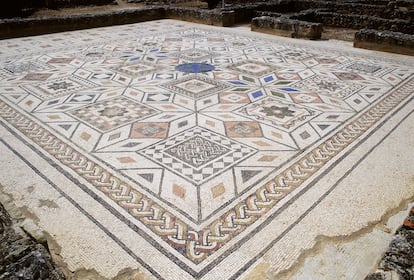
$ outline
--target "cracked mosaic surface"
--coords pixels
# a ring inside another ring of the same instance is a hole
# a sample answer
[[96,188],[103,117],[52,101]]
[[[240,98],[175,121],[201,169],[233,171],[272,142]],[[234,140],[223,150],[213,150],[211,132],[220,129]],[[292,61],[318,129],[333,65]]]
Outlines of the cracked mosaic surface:
[[[370,57],[317,49],[243,34],[235,34],[219,29],[166,20],[162,21],[112,27],[117,32],[108,32],[106,28],[0,41],[0,116],[14,129],[20,131],[52,157],[87,181],[87,187],[96,191],[98,196],[124,209],[121,215],[145,229],[145,235],[137,231],[136,236],[153,244],[153,250],[161,253],[162,258],[173,258],[177,269],[191,278],[216,277],[208,272],[215,266],[227,266],[230,261],[232,274],[247,268],[250,255],[240,261],[236,255],[241,244],[262,233],[259,229],[266,226],[266,220],[294,190],[304,188],[306,179],[317,173],[325,165],[333,164],[332,158],[343,151],[387,113],[413,93],[413,67],[391,61],[379,61]],[[188,63],[209,63],[215,70],[196,74],[177,71],[175,66]],[[152,260],[145,261],[149,267],[153,266]]]

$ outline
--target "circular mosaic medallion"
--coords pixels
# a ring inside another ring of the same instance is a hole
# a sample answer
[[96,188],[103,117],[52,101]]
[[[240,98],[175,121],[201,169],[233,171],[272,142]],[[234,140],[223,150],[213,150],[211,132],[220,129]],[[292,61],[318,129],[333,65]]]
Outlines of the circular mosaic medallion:
[[184,63],[186,64],[181,64],[176,66],[175,69],[178,71],[189,73],[196,73],[209,72],[214,70],[215,68],[213,65],[204,63]]

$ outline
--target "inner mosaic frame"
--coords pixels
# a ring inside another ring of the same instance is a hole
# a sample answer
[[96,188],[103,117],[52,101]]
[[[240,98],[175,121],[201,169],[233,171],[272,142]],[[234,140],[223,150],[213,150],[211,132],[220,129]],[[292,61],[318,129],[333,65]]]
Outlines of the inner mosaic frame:
[[[1,54],[0,75],[0,116],[15,129],[20,131],[50,155],[82,177],[106,199],[114,202],[129,213],[128,218],[138,222],[154,236],[143,237],[159,243],[157,249],[167,256],[174,255],[177,263],[193,276],[200,277],[208,272],[208,265],[221,262],[228,246],[232,246],[265,221],[263,217],[319,170],[413,92],[412,67],[355,56],[334,51],[328,52],[242,35],[237,36],[214,29],[191,27],[175,22],[171,32],[164,33],[165,22],[151,23],[154,31],[137,35],[131,26],[117,27],[133,36],[130,40],[105,40],[91,44],[80,43],[78,36],[88,38],[88,32],[78,32],[74,39],[76,49],[60,46],[50,51],[27,52],[23,57],[13,54],[14,47],[10,47],[10,52]],[[192,74],[176,71],[175,66],[189,62],[209,63],[216,68],[211,72]],[[41,39],[52,42],[55,34]],[[42,139],[53,139],[53,146]],[[73,161],[83,164],[74,168]],[[91,178],[85,170],[95,173]]]

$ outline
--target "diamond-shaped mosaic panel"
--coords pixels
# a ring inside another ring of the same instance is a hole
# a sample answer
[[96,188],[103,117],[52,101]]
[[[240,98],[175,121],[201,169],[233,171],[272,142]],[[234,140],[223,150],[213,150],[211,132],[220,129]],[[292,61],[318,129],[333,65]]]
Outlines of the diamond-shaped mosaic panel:
[[266,74],[272,73],[278,69],[276,66],[259,61],[249,60],[244,60],[246,61],[241,61],[228,66],[229,69],[233,70],[256,77],[260,77]]
[[188,49],[190,50],[186,50],[172,54],[172,56],[177,57],[184,60],[192,62],[195,62],[206,61],[218,55],[213,52],[207,51],[208,50],[196,49]]
[[144,61],[138,61],[140,62],[132,63],[128,63],[114,68],[112,69],[118,72],[123,73],[129,76],[134,77],[146,75],[150,73],[152,73],[159,68],[155,65]]
[[229,84],[208,78],[208,77],[201,75],[191,75],[180,79],[163,84],[161,87],[194,99],[199,99],[222,91],[229,88],[230,86]]

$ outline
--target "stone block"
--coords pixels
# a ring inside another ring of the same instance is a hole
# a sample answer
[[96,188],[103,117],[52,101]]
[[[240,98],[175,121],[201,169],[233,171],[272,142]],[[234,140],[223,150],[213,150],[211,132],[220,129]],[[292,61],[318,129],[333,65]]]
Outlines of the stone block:
[[387,31],[381,31],[370,29],[361,29],[355,34],[354,47],[375,50],[383,51],[402,54],[410,55],[414,55],[414,35],[397,32]]
[[0,20],[0,39],[32,35],[37,35],[58,32],[107,26],[134,23],[146,21],[162,19],[165,18],[165,9],[161,8],[152,8],[136,9],[105,12],[96,14],[72,15],[56,17],[40,18],[17,18]]
[[320,39],[322,34],[323,28],[322,24],[318,23],[314,23],[292,19],[285,17],[277,17],[264,16],[260,17],[252,18],[251,30],[255,31],[272,34],[288,37],[296,38],[311,39]]
[[207,10],[195,8],[175,7],[165,7],[166,15],[167,19],[168,18],[187,21],[205,24],[225,27],[234,25],[235,19],[235,12],[231,10],[220,10],[216,9],[212,10]]

